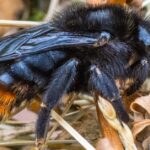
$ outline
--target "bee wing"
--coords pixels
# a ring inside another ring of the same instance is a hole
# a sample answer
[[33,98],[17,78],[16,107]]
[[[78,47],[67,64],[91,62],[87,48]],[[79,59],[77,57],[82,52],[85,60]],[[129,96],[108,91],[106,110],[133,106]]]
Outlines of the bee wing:
[[25,56],[42,53],[58,48],[74,47],[85,46],[93,45],[95,42],[97,40],[91,37],[83,36],[72,33],[66,32],[59,32],[55,30],[54,29],[50,24],[40,25],[42,26],[40,26],[25,30],[19,33],[0,39],[0,62],[3,62],[17,59],[22,57]]
[[12,35],[4,37],[0,39],[0,56],[2,56],[6,54],[11,54],[13,52],[17,51],[20,47],[31,39],[37,36],[43,35],[44,34],[53,30],[53,29],[50,24],[46,24],[44,25],[38,26],[33,28],[27,29]]

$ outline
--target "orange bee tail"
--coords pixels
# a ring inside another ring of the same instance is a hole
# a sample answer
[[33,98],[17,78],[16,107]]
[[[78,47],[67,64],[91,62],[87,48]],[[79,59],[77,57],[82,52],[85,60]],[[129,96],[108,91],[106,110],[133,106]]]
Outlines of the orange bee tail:
[[0,121],[1,121],[9,117],[11,113],[11,110],[16,101],[16,95],[14,94],[3,86],[1,84],[0,87]]

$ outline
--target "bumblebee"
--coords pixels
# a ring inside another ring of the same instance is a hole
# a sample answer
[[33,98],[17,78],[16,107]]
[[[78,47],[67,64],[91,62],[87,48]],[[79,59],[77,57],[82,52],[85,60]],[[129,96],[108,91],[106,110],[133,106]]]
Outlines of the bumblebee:
[[128,115],[122,103],[120,93],[115,83],[116,78],[117,79],[125,81],[127,79],[133,79],[134,83],[126,90],[127,96],[138,90],[148,76],[149,75],[150,63],[149,51],[150,47],[150,22],[131,9],[125,8],[119,5],[108,5],[94,6],[82,4],[70,6],[61,12],[56,14],[51,22],[43,25],[22,31],[16,34],[5,37],[0,39],[0,84],[2,88],[0,90],[0,115],[1,119],[7,117],[10,113],[13,107],[19,107],[23,101],[29,101],[38,94],[40,94],[42,99],[41,109],[39,112],[36,127],[37,144],[44,140],[47,134],[47,128],[49,124],[50,112],[55,106],[64,94],[74,91],[77,92],[91,93],[93,96],[97,93],[112,103],[119,117],[122,121],[127,122],[129,119]]

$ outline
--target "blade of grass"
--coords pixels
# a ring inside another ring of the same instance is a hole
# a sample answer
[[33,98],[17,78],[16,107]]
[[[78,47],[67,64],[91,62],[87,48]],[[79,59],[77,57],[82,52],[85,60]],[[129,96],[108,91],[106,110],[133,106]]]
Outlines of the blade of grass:
[[52,116],[64,129],[70,133],[70,135],[72,135],[83,147],[87,150],[95,150],[95,148],[88,142],[71,126],[58,114],[53,110],[52,110],[51,114]]

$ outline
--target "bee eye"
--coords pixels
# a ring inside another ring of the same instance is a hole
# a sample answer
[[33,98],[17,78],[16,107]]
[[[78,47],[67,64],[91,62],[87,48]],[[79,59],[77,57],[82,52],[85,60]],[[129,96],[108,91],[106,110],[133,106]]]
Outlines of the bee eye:
[[105,31],[102,31],[100,34],[99,38],[98,43],[100,46],[104,46],[104,45],[108,44],[111,38],[112,37],[110,33]]

